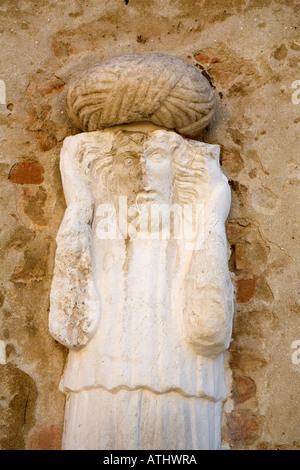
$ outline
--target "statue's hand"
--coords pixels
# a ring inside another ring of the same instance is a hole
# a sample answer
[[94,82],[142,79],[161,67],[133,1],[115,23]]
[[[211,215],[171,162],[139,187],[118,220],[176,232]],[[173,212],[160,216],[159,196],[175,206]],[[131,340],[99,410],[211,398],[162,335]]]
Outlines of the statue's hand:
[[57,246],[54,275],[50,297],[50,309],[49,324],[50,332],[55,339],[69,348],[77,350],[86,345],[96,332],[99,324],[100,316],[100,300],[95,288],[93,276],[91,253],[91,233],[90,226],[84,219],[83,208],[72,207],[67,209],[64,219],[57,236]]
[[192,289],[193,295],[189,299],[184,313],[185,323],[186,338],[190,344],[194,347],[198,354],[208,357],[214,358],[227,348],[230,337],[230,331],[227,318],[226,311],[230,306],[226,304],[226,298],[222,297],[222,293],[220,289],[212,285],[207,285]]
[[54,338],[62,344],[71,349],[78,350],[85,346],[96,333],[99,323],[101,313],[100,310],[100,301],[94,289],[93,280],[80,275],[78,272],[71,272],[69,278],[57,278],[53,283],[51,293],[51,306],[49,320],[49,324],[50,332]]

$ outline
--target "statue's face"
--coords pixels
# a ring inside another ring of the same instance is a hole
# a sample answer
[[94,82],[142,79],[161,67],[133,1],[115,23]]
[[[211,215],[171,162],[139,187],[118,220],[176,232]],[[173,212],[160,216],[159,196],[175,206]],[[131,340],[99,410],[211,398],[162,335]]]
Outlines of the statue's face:
[[88,175],[97,208],[96,214],[103,219],[111,217],[118,226],[122,236],[134,238],[138,232],[144,237],[150,232],[153,239],[160,233],[166,238],[168,233],[178,239],[183,229],[184,217],[189,225],[194,224],[197,209],[196,205],[200,199],[206,176],[206,170],[201,161],[202,155],[200,151],[198,160],[194,158],[194,153],[177,134],[159,131],[149,134],[138,132],[133,133],[125,132],[117,132],[102,150],[100,138],[98,145],[84,148],[79,155],[83,175]]
[[156,143],[149,140],[142,144],[137,144],[131,141],[130,145],[124,146],[119,149],[114,157],[114,173],[118,196],[126,196],[128,205],[139,204],[172,204],[173,200],[173,179],[172,158],[167,148],[160,146],[154,144]]

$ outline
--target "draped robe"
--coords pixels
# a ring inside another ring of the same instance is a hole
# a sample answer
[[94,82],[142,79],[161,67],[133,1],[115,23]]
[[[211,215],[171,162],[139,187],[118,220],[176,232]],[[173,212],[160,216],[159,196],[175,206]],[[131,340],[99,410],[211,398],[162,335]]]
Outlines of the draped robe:
[[[79,348],[71,346],[65,371],[59,388],[67,395],[64,439],[63,448],[70,449],[218,449],[221,441],[221,417],[222,404],[226,397],[224,374],[224,352],[230,342],[232,311],[232,286],[227,264],[227,247],[224,225],[230,205],[228,184],[219,167],[217,146],[195,143],[195,147],[206,159],[209,179],[203,224],[202,242],[197,250],[185,250],[182,240],[126,239],[103,240],[97,236],[97,211],[91,212],[90,207],[102,203],[95,187],[89,184],[78,162],[77,144],[83,139],[82,135],[70,138],[62,153],[62,176],[68,208],[58,236],[57,265],[52,290],[52,335],[61,341],[61,336],[57,308],[57,291],[59,282],[67,282],[68,267],[58,261],[64,252],[67,237],[84,212],[86,219],[75,231],[85,241],[80,244],[87,252],[89,274],[78,278],[85,286],[86,303],[93,314],[91,322],[93,333],[85,345]],[[73,188],[68,182],[71,176]]]

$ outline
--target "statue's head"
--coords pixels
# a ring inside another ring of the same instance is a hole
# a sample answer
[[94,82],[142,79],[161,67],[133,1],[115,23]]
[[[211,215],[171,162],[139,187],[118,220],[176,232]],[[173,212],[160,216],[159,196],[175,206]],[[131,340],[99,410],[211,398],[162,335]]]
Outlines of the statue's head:
[[[176,133],[163,130],[156,130],[149,133],[119,130],[108,132],[110,145],[103,145],[104,139],[104,132],[96,132],[85,134],[77,149],[77,159],[80,165],[80,173],[85,176],[87,182],[92,190],[96,206],[96,214],[99,213],[99,206],[103,207],[102,216],[108,206],[119,216],[121,210],[129,223],[140,213],[151,221],[162,211],[167,210],[170,214],[179,209],[182,214],[188,205],[193,211],[197,210],[197,205],[202,203],[208,187],[208,173],[207,162],[202,152],[201,143],[187,141]],[[172,222],[168,219],[167,225]]]
[[111,145],[103,149],[101,136],[99,132],[99,147],[97,143],[97,133],[93,133],[93,145],[85,141],[81,144],[78,150],[82,167],[88,166],[89,170],[84,172],[99,195],[99,199],[108,202],[117,203],[119,196],[126,196],[129,205],[138,204],[193,204],[200,200],[206,184],[208,176],[205,160],[200,147],[195,152],[195,148],[179,135],[173,132],[158,130],[148,133],[119,130],[113,133]]
[[[196,68],[179,58],[163,54],[151,53],[126,55],[107,60],[94,66],[69,87],[67,95],[67,111],[73,122],[82,130],[94,134],[92,148],[83,144],[81,150],[83,163],[88,153],[89,167],[85,173],[95,190],[97,203],[110,203],[117,206],[120,197],[126,198],[128,206],[143,207],[157,204],[171,206],[175,203],[181,206],[185,204],[194,205],[201,200],[201,195],[205,188],[205,183],[208,173],[200,146],[196,151],[190,143],[181,137],[195,137],[208,125],[212,118],[215,106],[215,100],[213,92],[208,81]],[[139,126],[151,123],[157,130],[150,132],[122,130],[117,131],[114,127],[133,123]],[[113,137],[109,148],[103,148],[103,141],[99,140],[99,148],[97,142],[97,131],[111,128]]]

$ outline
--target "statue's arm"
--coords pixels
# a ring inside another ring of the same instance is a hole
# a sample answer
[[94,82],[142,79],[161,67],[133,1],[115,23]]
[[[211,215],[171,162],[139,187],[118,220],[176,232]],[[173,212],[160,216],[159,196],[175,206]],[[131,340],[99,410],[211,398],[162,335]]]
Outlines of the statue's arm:
[[225,223],[230,207],[230,189],[226,178],[221,175],[204,209],[203,220],[204,227],[200,229],[201,237],[198,249],[193,253],[191,266],[185,280],[186,304],[184,315],[186,338],[199,354],[208,357],[215,358],[229,346],[232,329],[232,321],[234,305],[234,291],[230,273],[228,267],[228,249],[225,228]]
[[61,154],[61,172],[64,191],[67,207],[56,238],[57,246],[53,281],[51,287],[49,325],[50,332],[56,340],[71,349],[77,350],[85,346],[97,330],[100,314],[100,304],[99,297],[96,291],[93,276],[93,267],[91,249],[91,228],[93,220],[94,204],[92,195],[86,183],[79,174],[75,160],[76,148],[71,136],[65,142]]

